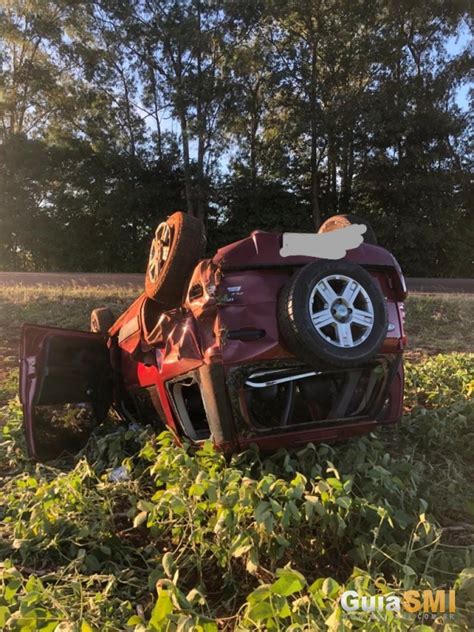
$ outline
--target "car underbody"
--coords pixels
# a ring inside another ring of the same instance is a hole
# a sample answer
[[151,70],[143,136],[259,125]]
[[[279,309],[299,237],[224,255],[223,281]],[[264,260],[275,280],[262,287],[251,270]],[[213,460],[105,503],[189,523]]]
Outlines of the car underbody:
[[[263,451],[304,444],[311,441],[333,441],[368,432],[380,423],[393,423],[401,417],[403,400],[403,302],[407,294],[400,268],[391,254],[376,245],[363,243],[337,262],[310,256],[281,255],[282,235],[255,231],[249,237],[219,250],[213,257],[199,260],[197,251],[167,269],[170,252],[183,253],[184,224],[170,221],[168,230],[160,228],[159,239],[167,241],[152,245],[152,274],[147,274],[146,291],[116,320],[103,308],[93,313],[93,332],[81,332],[34,325],[24,325],[21,350],[21,390],[28,450],[31,456],[42,461],[79,448],[112,406],[125,423],[138,422],[171,429],[178,442],[185,438],[195,444],[210,439],[217,449],[230,453],[257,444]],[[66,406],[80,411],[72,425],[63,424],[54,411]],[[171,283],[181,274],[181,288]]]

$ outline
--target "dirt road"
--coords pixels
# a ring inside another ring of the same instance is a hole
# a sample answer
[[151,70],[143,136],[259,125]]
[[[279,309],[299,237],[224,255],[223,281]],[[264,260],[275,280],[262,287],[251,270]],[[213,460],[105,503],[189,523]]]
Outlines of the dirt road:
[[[115,285],[126,287],[140,287],[143,283],[144,274],[127,274],[121,273],[117,274],[97,273],[39,273],[17,272],[0,272],[0,285],[13,285],[22,284],[27,286],[44,285],[68,285],[91,286]],[[429,278],[409,278],[406,283],[410,292],[442,293],[474,293],[474,279],[451,279]]]

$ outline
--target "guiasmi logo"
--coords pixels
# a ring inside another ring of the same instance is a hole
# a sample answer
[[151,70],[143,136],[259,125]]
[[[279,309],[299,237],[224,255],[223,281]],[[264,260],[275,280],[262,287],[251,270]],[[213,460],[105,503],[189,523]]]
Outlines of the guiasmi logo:
[[[340,603],[342,608],[346,613],[367,612],[371,613],[378,612],[400,612],[404,611],[423,619],[434,618],[441,614],[452,616],[456,610],[455,595],[455,590],[408,590],[398,595],[393,593],[365,596],[361,596],[354,590],[348,590],[342,594]],[[380,589],[384,580],[375,580],[376,587]]]

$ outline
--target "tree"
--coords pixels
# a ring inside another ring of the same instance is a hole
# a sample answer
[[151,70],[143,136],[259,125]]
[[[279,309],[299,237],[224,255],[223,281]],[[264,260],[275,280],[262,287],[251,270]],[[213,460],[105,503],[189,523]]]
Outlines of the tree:
[[2,95],[0,118],[0,266],[36,269],[137,269],[143,266],[149,240],[156,223],[180,207],[204,220],[212,247],[256,228],[271,230],[312,230],[331,213],[358,212],[373,221],[381,243],[392,249],[410,274],[462,274],[469,263],[469,233],[472,229],[470,118],[456,103],[457,88],[468,79],[472,60],[467,50],[449,54],[446,44],[467,26],[468,2],[370,0],[209,0],[95,0],[91,2],[12,0],[2,7],[1,33]]
[[[200,0],[168,0],[159,3],[132,0],[124,3],[101,3],[116,31],[123,33],[122,42],[134,57],[136,64],[141,67],[140,79],[144,87],[145,103],[152,106],[156,122],[160,118],[157,114],[161,95],[162,108],[178,121],[180,133],[187,211],[207,222],[208,182],[218,154],[220,133],[217,124],[224,89],[221,73],[225,35],[225,19],[220,2],[204,2]],[[192,160],[192,151],[195,147],[196,159]]]
[[[469,66],[469,56],[465,51],[453,59],[448,55],[445,46],[447,38],[455,34],[463,14],[463,5],[427,1],[422,5],[405,2],[389,3],[384,25],[385,57],[379,83],[366,101],[364,130],[367,140],[358,174],[354,204],[355,211],[371,216],[383,243],[393,250],[414,275],[440,274],[453,264],[453,250],[465,250],[472,224],[469,202],[467,172],[463,159],[466,143],[468,115],[460,110],[455,101],[456,89],[466,76]],[[467,273],[460,267],[459,274]]]
[[[317,229],[323,217],[341,210],[342,203],[346,206],[350,198],[354,171],[354,145],[361,114],[360,103],[372,81],[377,58],[378,40],[379,3],[369,2],[356,3],[342,0],[293,1],[276,3],[269,35],[275,54],[280,83],[276,106],[277,115],[284,121],[283,142],[291,148],[289,158],[294,186],[301,190],[309,191],[313,224]],[[273,124],[280,125],[277,119]]]

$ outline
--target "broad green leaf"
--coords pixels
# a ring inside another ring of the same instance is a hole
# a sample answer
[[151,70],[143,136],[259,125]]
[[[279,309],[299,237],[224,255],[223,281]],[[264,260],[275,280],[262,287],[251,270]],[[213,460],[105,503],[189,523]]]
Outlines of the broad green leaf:
[[255,510],[255,517],[256,521],[260,523],[264,522],[265,519],[270,510],[270,506],[269,502],[265,501],[261,501],[257,506]]
[[158,589],[158,599],[153,608],[149,623],[152,629],[160,631],[163,629],[163,623],[167,620],[169,615],[173,612],[173,603],[169,591],[165,589]]
[[326,479],[327,484],[328,484],[333,488],[338,490],[342,490],[343,489],[343,485],[339,479],[331,477]]
[[291,610],[287,601],[285,600],[284,604],[281,606],[278,612],[279,617],[285,618],[291,616]]
[[99,571],[101,567],[101,565],[98,559],[95,555],[91,554],[87,554],[85,558],[85,562],[88,569],[89,570],[95,572]]
[[254,605],[249,609],[247,613],[247,617],[252,621],[257,622],[270,618],[274,616],[272,608],[270,604],[266,601],[262,601]]
[[4,627],[10,615],[10,611],[8,607],[3,605],[0,605],[0,629],[4,629]]
[[470,600],[474,602],[474,568],[465,568],[459,575],[456,583],[459,587],[458,590],[463,591],[463,593],[467,594]]
[[339,632],[340,628],[341,621],[342,615],[342,611],[340,607],[336,607],[333,611],[331,615],[325,620],[325,623],[329,632]]
[[14,579],[9,581],[5,587],[4,592],[4,597],[7,602],[11,602],[19,589],[21,587],[22,583],[20,579]]
[[271,586],[271,591],[274,593],[285,597],[295,593],[303,589],[306,584],[306,580],[302,574],[292,569],[280,569],[276,572],[280,576]]
[[253,605],[262,601],[267,600],[272,595],[271,585],[267,584],[263,584],[259,586],[248,595],[247,600],[250,605]]
[[339,583],[331,577],[327,577],[322,584],[321,589],[324,594],[330,598],[334,598],[338,594],[340,587]]
[[336,504],[341,507],[348,510],[351,505],[351,500],[350,498],[346,496],[341,496],[343,497],[338,497],[336,500]]

